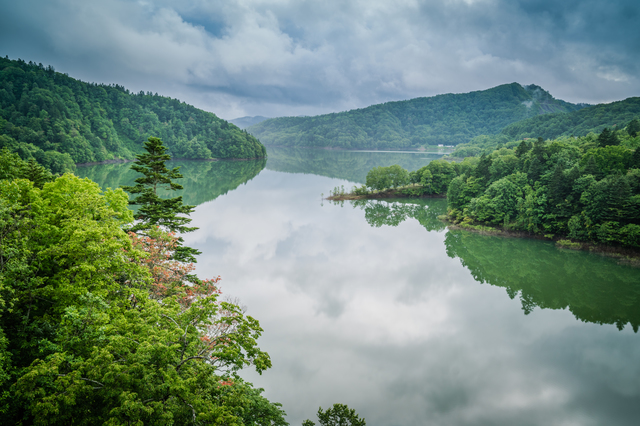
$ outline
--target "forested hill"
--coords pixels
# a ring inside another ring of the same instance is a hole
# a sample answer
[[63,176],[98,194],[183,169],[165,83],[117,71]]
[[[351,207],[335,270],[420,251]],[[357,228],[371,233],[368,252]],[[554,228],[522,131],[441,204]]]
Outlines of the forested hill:
[[211,113],[197,109],[178,100],[143,92],[135,94],[121,86],[86,83],[57,72],[52,68],[30,62],[0,58],[0,148],[6,147],[18,153],[24,159],[33,158],[56,173],[74,168],[74,163],[97,162],[112,159],[131,159],[142,150],[143,143],[150,136],[161,137],[173,158],[201,159],[220,158],[258,158],[267,155],[264,146],[253,136]]
[[510,125],[504,128],[501,133],[511,140],[518,140],[526,138],[535,138],[552,139],[564,136],[584,136],[591,132],[600,133],[605,127],[621,129],[629,122],[640,115],[640,97],[634,97],[621,101],[596,105],[566,114],[551,114],[533,117]]
[[484,134],[497,134],[506,126],[517,121],[541,114],[576,111],[584,106],[571,104],[554,98],[540,87],[533,85],[523,87],[516,82],[485,90],[461,94],[448,94],[374,105],[367,108],[311,117],[285,117],[270,119],[249,127],[247,130],[260,139],[265,145],[286,146],[333,147],[352,149],[407,148],[438,144],[453,145],[469,141],[473,137]]
[[235,118],[228,121],[234,124],[240,128],[245,129],[250,126],[261,122],[265,120],[269,119],[269,117],[259,116],[247,116],[243,117]]

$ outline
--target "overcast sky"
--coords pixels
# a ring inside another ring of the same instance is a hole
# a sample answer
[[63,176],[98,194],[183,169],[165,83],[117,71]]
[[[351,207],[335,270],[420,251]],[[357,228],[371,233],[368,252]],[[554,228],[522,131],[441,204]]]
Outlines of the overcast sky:
[[462,93],[514,82],[540,85],[557,98],[573,102],[601,103],[640,95],[640,3],[636,0],[352,0],[195,0],[191,1],[165,0],[0,0],[0,55],[53,65],[58,70],[85,81],[121,84],[133,91],[149,91],[177,98],[228,119],[249,115],[311,115],[346,110],[383,102],[448,93]]

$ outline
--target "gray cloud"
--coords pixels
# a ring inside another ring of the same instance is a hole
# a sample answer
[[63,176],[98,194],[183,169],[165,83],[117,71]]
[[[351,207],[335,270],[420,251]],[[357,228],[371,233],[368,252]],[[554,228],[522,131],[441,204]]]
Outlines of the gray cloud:
[[175,0],[141,1],[112,0],[108,1],[55,0],[18,2],[0,1],[0,54],[51,65],[82,80],[122,84],[135,91],[144,90],[174,96],[226,118],[247,115],[269,116],[315,114],[366,106],[373,103],[451,92],[460,93],[516,81],[541,85],[555,96],[573,102],[606,102],[639,95],[640,35],[636,28],[640,9],[636,1],[569,0],[564,2],[521,0],[381,1],[329,1],[291,0],[203,1],[181,2]]

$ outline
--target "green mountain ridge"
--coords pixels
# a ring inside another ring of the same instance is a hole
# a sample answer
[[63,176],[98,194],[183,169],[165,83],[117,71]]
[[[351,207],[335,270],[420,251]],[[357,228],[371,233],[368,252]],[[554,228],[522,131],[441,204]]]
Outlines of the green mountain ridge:
[[57,72],[51,66],[0,57],[0,148],[6,147],[18,153],[23,159],[34,158],[54,172],[61,172],[74,169],[74,163],[86,163],[117,159],[131,159],[142,150],[143,143],[150,136],[161,137],[173,158],[197,159],[226,158],[260,158],[266,155],[265,147],[253,136],[211,113],[196,108],[178,100],[146,92],[133,93],[121,86],[87,83]]
[[459,158],[479,155],[483,152],[488,152],[500,146],[513,147],[517,146],[521,140],[541,138],[545,140],[551,140],[559,138],[581,137],[590,135],[594,139],[606,128],[617,133],[619,138],[627,138],[630,134],[626,128],[632,120],[640,118],[640,97],[632,97],[621,101],[590,106],[568,113],[556,113],[537,116],[508,125],[498,134],[477,136],[467,143],[458,145],[451,156]]
[[606,127],[619,129],[625,127],[628,122],[640,115],[640,97],[632,97],[624,100],[605,104],[600,104],[586,107],[580,110],[567,113],[557,113],[532,117],[506,126],[500,133],[513,140],[542,137],[544,139],[551,139],[563,136],[584,136],[591,132],[599,133]]
[[246,129],[252,125],[257,124],[270,118],[271,117],[257,116],[243,116],[245,117],[240,117],[228,120],[231,124],[232,123],[237,126],[241,129]]
[[484,90],[461,94],[446,94],[374,105],[361,109],[310,117],[283,117],[266,120],[247,128],[249,132],[260,139],[265,145],[282,146],[327,147],[350,149],[391,149],[416,148],[427,145],[455,145],[466,142],[479,135],[499,133],[506,125],[541,114],[575,111],[584,108],[584,104],[577,105],[553,98],[548,92],[536,85],[522,86],[516,82]]

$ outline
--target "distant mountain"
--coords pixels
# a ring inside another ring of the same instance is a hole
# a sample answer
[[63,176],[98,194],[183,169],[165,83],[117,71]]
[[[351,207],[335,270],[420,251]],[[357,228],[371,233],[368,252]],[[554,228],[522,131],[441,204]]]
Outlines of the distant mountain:
[[351,149],[384,149],[416,148],[426,145],[455,145],[466,142],[477,135],[498,133],[506,126],[517,121],[542,114],[576,111],[584,107],[553,98],[548,92],[536,85],[521,86],[518,82],[499,86],[486,90],[460,94],[447,94],[375,105],[362,109],[311,117],[285,117],[270,119],[251,126],[247,130],[266,145],[281,146],[332,147]]
[[86,83],[57,72],[52,68],[30,62],[0,58],[0,148],[6,147],[18,153],[24,159],[33,157],[56,173],[74,168],[74,163],[85,163],[116,159],[130,159],[143,150],[143,143],[150,136],[161,137],[174,158],[204,159],[219,158],[257,158],[266,156],[265,147],[253,136],[211,113],[196,108],[178,100],[143,92],[133,93],[121,86]]
[[621,101],[591,106],[569,113],[560,113],[537,116],[508,125],[500,132],[511,140],[542,137],[544,139],[552,139],[562,136],[583,136],[591,132],[600,133],[605,127],[621,129],[627,125],[631,120],[640,116],[640,97],[634,97]]
[[266,120],[270,117],[256,116],[246,116],[244,117],[235,118],[228,121],[238,126],[241,129],[245,129],[248,127]]

